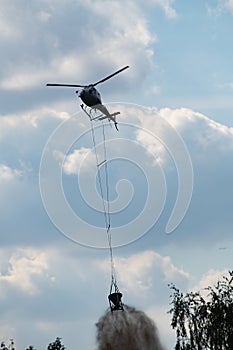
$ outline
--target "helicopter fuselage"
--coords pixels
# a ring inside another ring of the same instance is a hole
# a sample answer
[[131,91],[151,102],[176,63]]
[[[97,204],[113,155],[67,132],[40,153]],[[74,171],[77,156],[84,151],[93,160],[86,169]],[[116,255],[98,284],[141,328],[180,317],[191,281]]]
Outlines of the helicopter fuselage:
[[120,114],[121,113],[117,112],[110,114],[108,110],[105,105],[102,104],[100,94],[93,85],[88,85],[90,86],[85,87],[80,91],[76,91],[76,92],[81,99],[84,103],[84,104],[92,109],[99,110],[102,114],[102,115],[92,118],[90,116],[88,112],[84,109],[83,105],[81,105],[82,108],[88,115],[92,120],[98,119],[99,120],[104,120],[106,117],[109,121],[113,121],[116,128],[118,130],[116,119],[116,115]]
[[76,92],[86,106],[92,108],[90,109],[99,110],[102,114],[102,115],[92,118],[89,114],[84,107],[84,105],[80,105],[86,114],[93,120],[102,120],[107,118],[110,122],[110,120],[114,122],[116,129],[118,130],[117,126],[116,117],[121,112],[116,112],[110,114],[106,107],[102,103],[100,93],[96,90],[95,86],[98,84],[102,83],[123,71],[128,68],[129,68],[129,66],[125,66],[119,70],[96,82],[97,83],[86,85],[71,84],[49,83],[45,84],[48,86],[53,86],[70,87],[74,88],[75,87],[82,88],[82,90],[77,90]]
[[76,91],[79,95],[79,96],[84,103],[86,105],[89,107],[93,107],[102,104],[100,94],[94,86],[90,85],[86,87],[85,87],[80,91],[82,92]]

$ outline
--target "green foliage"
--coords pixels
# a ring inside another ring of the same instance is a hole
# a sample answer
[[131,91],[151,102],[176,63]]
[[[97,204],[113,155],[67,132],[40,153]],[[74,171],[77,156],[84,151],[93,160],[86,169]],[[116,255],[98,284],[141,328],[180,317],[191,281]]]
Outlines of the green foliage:
[[47,349],[50,350],[65,350],[65,348],[63,344],[61,342],[61,338],[57,337],[55,341],[54,342],[49,344]]
[[170,285],[171,290],[173,291],[172,298],[172,307],[169,311],[172,316],[171,324],[172,328],[176,330],[177,342],[176,340],[175,350],[229,350],[233,349],[233,271],[229,271],[229,276],[224,276],[222,280],[217,282],[215,287],[210,287],[205,288],[209,291],[207,298],[205,299],[201,296],[200,292],[191,292],[184,295],[174,285]]

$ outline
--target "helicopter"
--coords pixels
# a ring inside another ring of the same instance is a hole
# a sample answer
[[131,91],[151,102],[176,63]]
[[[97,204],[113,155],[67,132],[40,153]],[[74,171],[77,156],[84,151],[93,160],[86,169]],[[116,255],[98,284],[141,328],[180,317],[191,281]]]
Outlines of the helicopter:
[[[85,105],[81,104],[81,107],[91,120],[101,120],[108,119],[108,120],[113,122],[117,130],[119,131],[117,125],[116,116],[120,114],[120,112],[110,113],[104,104],[102,104],[101,98],[100,94],[95,87],[97,85],[111,78],[117,74],[118,74],[128,68],[130,67],[128,65],[124,67],[115,72],[100,80],[95,83],[87,85],[66,84],[48,83],[47,82],[46,86],[72,87],[81,87],[82,89],[81,91],[77,90],[76,92]],[[92,114],[87,112],[87,107],[90,107],[92,111],[92,109],[96,110],[96,109],[101,112],[101,115],[100,115],[96,117],[92,117],[91,115]]]

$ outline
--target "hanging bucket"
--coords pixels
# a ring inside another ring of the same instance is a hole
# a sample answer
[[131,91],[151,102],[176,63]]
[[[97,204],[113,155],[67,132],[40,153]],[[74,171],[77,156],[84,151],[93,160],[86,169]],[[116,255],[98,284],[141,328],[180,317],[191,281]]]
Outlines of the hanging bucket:
[[108,297],[111,310],[112,311],[120,310],[124,310],[123,308],[123,304],[121,300],[122,296],[123,296],[122,293],[118,292],[114,292],[116,293],[111,293]]

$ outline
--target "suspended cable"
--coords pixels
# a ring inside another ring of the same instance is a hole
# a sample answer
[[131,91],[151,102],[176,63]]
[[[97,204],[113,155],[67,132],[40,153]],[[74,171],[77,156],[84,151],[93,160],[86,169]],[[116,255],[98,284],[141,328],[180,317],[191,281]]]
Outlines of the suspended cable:
[[[103,210],[105,219],[105,224],[110,252],[111,264],[112,269],[112,273],[114,273],[113,255],[111,243],[111,230],[110,232],[111,226],[110,206],[109,193],[109,183],[108,170],[107,157],[106,140],[104,123],[102,122],[103,147],[104,151],[104,159],[100,164],[99,161],[96,145],[96,142],[95,133],[93,125],[93,121],[91,119],[91,123],[92,137],[95,155],[97,168],[97,172],[99,185],[102,199]],[[105,178],[106,198],[106,202],[104,199],[104,194],[102,180],[100,172],[100,165],[101,165],[104,164],[105,174]],[[106,206],[105,201],[107,204],[107,209]]]
[[102,128],[103,140],[104,150],[104,154],[105,164],[104,162],[105,168],[105,181],[106,189],[107,207],[107,211],[109,226],[111,226],[110,208],[109,193],[109,183],[108,172],[107,155],[106,141],[105,132],[105,127],[103,121],[102,122]]
[[[93,124],[93,122],[90,118],[91,122],[92,139],[93,143],[95,156],[96,160],[97,172],[98,180],[100,191],[101,196],[102,200],[103,210],[105,221],[105,226],[107,230],[110,224],[109,221],[109,215],[107,215],[106,205],[105,204],[103,188],[101,179],[100,168],[99,170],[100,166],[103,162],[99,163],[98,155],[96,147],[96,142],[94,129]],[[106,162],[106,159],[103,161]]]
[[[99,159],[96,144],[95,130],[94,130],[92,117],[88,116],[90,117],[92,137],[93,144],[96,162],[97,170],[98,181],[102,200],[104,219],[110,254],[111,272],[111,282],[110,287],[109,300],[111,311],[116,310],[123,310],[123,305],[121,301],[122,294],[120,293],[117,285],[116,274],[113,256],[111,228],[110,202],[109,197],[109,178],[108,171],[107,152],[105,130],[105,126],[102,120],[102,124],[103,150],[103,155],[104,159],[99,163]],[[106,192],[106,201],[104,198],[104,193],[102,179],[100,171],[100,167],[104,165],[105,186]]]
[[110,209],[109,190],[109,181],[108,172],[107,153],[106,141],[105,130],[105,126],[102,120],[102,131],[103,137],[104,155],[104,159],[107,161],[104,163],[105,167],[105,184],[106,188],[107,208],[107,213],[109,225],[107,232],[108,241],[110,253],[111,267],[111,275],[112,277],[111,282],[110,293],[111,295],[111,290],[114,284],[116,287],[115,267],[114,263],[112,246],[111,237],[112,239],[111,232],[111,222]]

